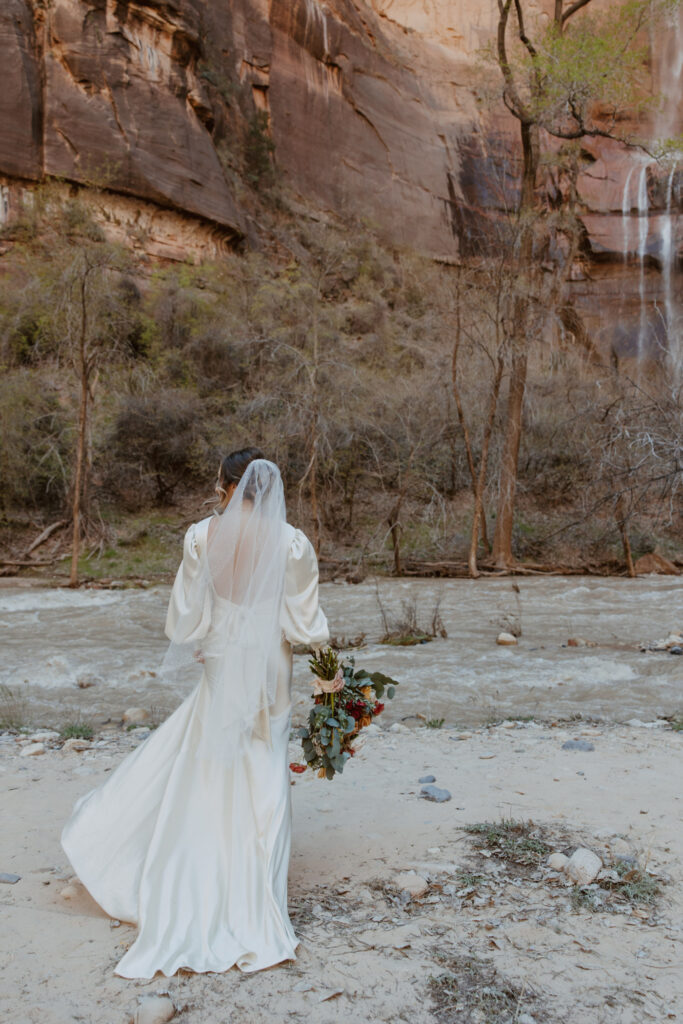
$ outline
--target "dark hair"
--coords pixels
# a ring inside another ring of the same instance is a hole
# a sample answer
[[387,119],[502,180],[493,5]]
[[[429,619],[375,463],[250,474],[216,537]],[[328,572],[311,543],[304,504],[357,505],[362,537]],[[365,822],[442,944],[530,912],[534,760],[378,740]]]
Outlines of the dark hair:
[[221,486],[227,489],[229,485],[233,484],[237,485],[242,477],[248,465],[253,461],[257,459],[264,459],[266,455],[257,447],[248,447],[229,453],[221,462],[219,477]]

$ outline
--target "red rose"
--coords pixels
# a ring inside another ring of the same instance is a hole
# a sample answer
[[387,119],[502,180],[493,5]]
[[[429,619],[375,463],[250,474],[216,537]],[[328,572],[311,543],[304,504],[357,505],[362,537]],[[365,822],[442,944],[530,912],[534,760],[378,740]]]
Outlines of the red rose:
[[380,714],[384,709],[385,707],[384,703],[382,703],[378,702],[375,706],[373,713],[375,716]]
[[304,765],[293,763],[289,763],[289,767],[291,771],[298,774],[306,771],[306,765]]

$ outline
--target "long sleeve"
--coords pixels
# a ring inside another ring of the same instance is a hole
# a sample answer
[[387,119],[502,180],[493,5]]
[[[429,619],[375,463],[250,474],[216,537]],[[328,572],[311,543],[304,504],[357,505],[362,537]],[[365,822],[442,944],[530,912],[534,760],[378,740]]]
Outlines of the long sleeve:
[[292,644],[300,643],[315,646],[323,645],[329,638],[329,630],[326,618],[319,605],[318,588],[319,577],[317,560],[312,544],[300,530],[295,530],[289,549],[285,577],[285,590],[281,618],[281,625],[286,638]]
[[166,636],[174,643],[183,643],[201,639],[207,634],[211,621],[211,606],[208,591],[200,586],[200,555],[199,536],[201,524],[193,524],[186,532],[184,542],[183,559],[176,576],[169,603],[165,627]]

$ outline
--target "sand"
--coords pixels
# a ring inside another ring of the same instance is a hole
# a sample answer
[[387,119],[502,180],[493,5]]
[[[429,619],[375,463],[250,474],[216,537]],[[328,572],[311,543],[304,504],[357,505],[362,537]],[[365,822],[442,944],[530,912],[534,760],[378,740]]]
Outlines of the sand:
[[[367,1021],[496,1021],[624,1024],[683,1019],[683,843],[681,765],[683,736],[667,726],[505,723],[457,739],[454,731],[415,728],[373,729],[344,775],[329,783],[306,773],[293,778],[293,847],[290,874],[290,909],[301,944],[296,961],[256,974],[190,975],[131,982],[114,976],[113,967],[135,935],[132,926],[111,922],[77,882],[59,845],[59,831],[76,798],[104,779],[138,741],[133,734],[110,729],[86,752],[65,752],[48,740],[43,754],[23,758],[18,736],[0,736],[0,778],[3,812],[0,870],[22,876],[15,885],[0,883],[2,976],[0,1018],[13,1024],[125,1023],[134,1017],[141,996],[168,993],[183,1024]],[[585,844],[606,861],[619,848],[663,881],[657,904],[619,903],[598,913],[574,905],[563,877],[544,867],[520,873],[498,857],[478,855],[464,824],[504,819],[533,820],[564,852]],[[428,773],[453,796],[439,805],[419,798],[419,778]],[[399,876],[411,870],[425,882],[423,895],[409,900]],[[569,738],[589,740],[593,751],[561,749]],[[291,760],[299,760],[298,744],[292,743]]]

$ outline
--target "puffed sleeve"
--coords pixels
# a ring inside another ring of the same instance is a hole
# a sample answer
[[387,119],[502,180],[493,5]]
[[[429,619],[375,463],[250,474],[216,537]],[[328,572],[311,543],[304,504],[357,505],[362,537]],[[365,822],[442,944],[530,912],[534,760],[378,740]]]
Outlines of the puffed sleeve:
[[326,618],[319,605],[318,590],[319,577],[317,559],[313,546],[305,535],[299,530],[295,530],[289,549],[285,577],[285,591],[281,619],[281,625],[286,638],[292,644],[307,644],[315,647],[325,644],[329,638],[329,630]]
[[200,567],[200,550],[197,524],[193,524],[187,531],[184,540],[183,559],[176,576],[170,598],[165,627],[166,636],[174,643],[183,643],[201,639],[208,631],[211,620],[211,609],[209,595],[205,588],[199,587]]

